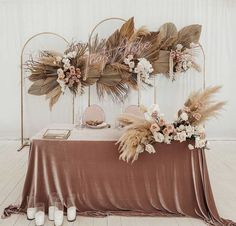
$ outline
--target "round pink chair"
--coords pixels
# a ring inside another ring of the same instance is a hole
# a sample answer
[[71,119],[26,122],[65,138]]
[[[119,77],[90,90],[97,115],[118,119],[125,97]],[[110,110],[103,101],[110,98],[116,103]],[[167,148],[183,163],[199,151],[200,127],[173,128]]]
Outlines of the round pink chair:
[[134,115],[139,117],[144,118],[144,113],[141,111],[139,106],[137,105],[132,105],[128,106],[125,110],[124,113],[134,114]]
[[99,106],[95,104],[93,105],[91,105],[86,108],[83,114],[82,121],[83,125],[85,125],[87,121],[101,121],[105,122],[105,114],[102,108]]

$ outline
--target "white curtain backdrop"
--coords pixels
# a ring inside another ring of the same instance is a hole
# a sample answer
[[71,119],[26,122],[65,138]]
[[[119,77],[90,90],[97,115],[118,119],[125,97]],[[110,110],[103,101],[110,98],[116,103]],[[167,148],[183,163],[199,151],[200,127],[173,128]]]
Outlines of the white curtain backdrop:
[[[1,74],[0,103],[0,138],[20,138],[20,52],[26,40],[33,35],[40,32],[47,31],[58,33],[70,41],[75,40],[86,42],[93,27],[101,20],[108,17],[119,17],[127,19],[134,15],[136,27],[144,25],[153,30],[158,29],[163,23],[172,22],[180,29],[185,26],[196,23],[202,24],[201,42],[206,54],[206,85],[223,85],[222,91],[216,98],[227,101],[227,105],[219,118],[211,120],[207,125],[208,137],[214,139],[236,139],[236,89],[236,60],[236,0],[112,0],[20,0],[0,0],[0,19],[1,23],[0,40],[0,58]],[[168,119],[172,119],[178,108],[192,90],[201,88],[203,74],[197,72],[189,71],[173,83],[161,76],[157,78],[157,99],[161,109]],[[25,118],[27,134],[31,135],[45,125],[51,122],[71,122],[71,99],[69,95],[62,97],[55,109],[50,114],[48,106],[43,97],[33,97],[26,94],[25,98],[26,104],[25,108],[26,114]],[[137,104],[137,92],[132,92],[124,105],[115,105],[107,98],[100,103],[97,98],[95,89],[93,87],[91,101],[102,106],[105,111],[108,122],[112,123],[117,115],[121,113],[124,106],[131,104]],[[41,37],[32,48],[26,50],[26,57],[38,48],[44,48],[62,50],[65,44],[61,41],[47,37]],[[148,105],[153,104],[153,88],[142,92],[141,104]],[[76,111],[82,111],[87,104],[87,95],[76,99]],[[107,27],[106,31],[112,32],[118,24],[107,22]],[[204,61],[199,51],[199,62]],[[104,35],[102,29],[99,34]]]

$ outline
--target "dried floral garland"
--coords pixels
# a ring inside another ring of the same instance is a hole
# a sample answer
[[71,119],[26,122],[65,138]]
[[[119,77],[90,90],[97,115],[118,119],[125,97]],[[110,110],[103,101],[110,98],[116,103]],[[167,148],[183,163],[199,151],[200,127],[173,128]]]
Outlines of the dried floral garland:
[[152,106],[148,111],[143,108],[145,115],[145,119],[139,118],[133,115],[125,114],[121,115],[119,118],[120,123],[124,125],[126,129],[124,133],[120,138],[117,143],[119,143],[120,159],[128,162],[131,161],[133,162],[138,159],[139,154],[145,151],[149,153],[155,153],[156,151],[152,144],[156,142],[169,144],[174,140],[181,142],[191,139],[196,143],[194,145],[190,144],[188,146],[190,150],[197,148],[207,148],[207,143],[204,126],[201,124],[211,117],[216,116],[219,111],[225,104],[225,102],[217,102],[212,100],[213,95],[219,91],[220,86],[208,88],[202,92],[200,91],[192,93],[185,103],[183,108],[179,110],[177,119],[172,123],[168,123],[165,119],[158,106],[156,105]]
[[199,71],[200,67],[195,62],[193,49],[197,48],[201,31],[201,25],[191,25],[182,29],[178,32],[174,24],[170,23],[166,23],[157,31],[152,32],[143,27],[136,30],[134,24],[134,19],[131,18],[122,25],[120,29],[116,30],[111,36],[106,39],[99,40],[97,35],[89,44],[79,43],[72,43],[66,51],[62,54],[50,51],[42,51],[36,60],[32,58],[26,62],[26,67],[30,72],[29,80],[33,82],[28,91],[29,94],[38,95],[46,95],[46,99],[50,99],[50,109],[55,104],[61,95],[67,88],[75,95],[82,95],[85,87],[96,83],[98,96],[101,98],[106,94],[110,95],[112,99],[119,102],[124,100],[130,89],[138,89],[137,81],[139,76],[143,85],[151,85],[151,79],[154,75],[163,74],[174,80],[179,73],[187,71],[190,67]]

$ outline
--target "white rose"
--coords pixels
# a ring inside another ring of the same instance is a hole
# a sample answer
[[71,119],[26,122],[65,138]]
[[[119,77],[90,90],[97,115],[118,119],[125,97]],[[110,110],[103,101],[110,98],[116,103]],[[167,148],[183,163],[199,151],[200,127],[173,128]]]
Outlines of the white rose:
[[183,132],[179,133],[179,141],[181,142],[186,141],[186,132],[185,131],[181,131]]
[[61,88],[61,90],[64,94],[66,87],[65,82],[63,80],[57,79],[57,81],[59,84]]
[[57,73],[59,76],[64,75],[64,71],[60,68],[57,70]]
[[158,104],[154,104],[148,109],[148,113],[151,115],[154,111],[155,112],[159,113],[160,111],[159,105]]
[[67,58],[63,58],[62,62],[65,64],[69,64],[70,62],[71,61]]
[[151,144],[147,144],[145,147],[145,152],[146,150],[149,154],[153,153],[157,152],[156,151],[152,145]]
[[186,128],[185,127],[184,125],[179,125],[181,126],[177,127],[177,131],[182,131]]
[[135,65],[133,61],[131,61],[130,63],[129,61],[129,66],[130,68],[134,68]]
[[190,125],[186,126],[185,125],[185,130],[187,134],[188,137],[190,138],[194,133],[194,127],[193,127]]
[[172,137],[170,136],[165,136],[164,139],[164,143],[169,144],[171,143]]
[[197,127],[196,125],[195,130],[197,134],[201,133],[205,133],[205,128],[201,125],[198,126]]
[[188,114],[186,112],[182,112],[180,116],[180,117],[183,121],[187,121],[188,119]]
[[142,153],[144,151],[144,147],[142,145],[138,145],[136,149],[136,153]]
[[127,56],[128,60],[132,60],[133,58],[133,54],[132,56],[131,54]]
[[158,132],[159,133],[154,133],[154,138],[156,142],[162,143],[164,140],[164,135],[162,133]]
[[206,140],[204,139],[200,139],[200,137],[196,137],[195,140],[195,148],[202,148],[206,146]]
[[188,146],[189,150],[193,150],[194,148],[195,147],[191,144],[188,144]]
[[177,50],[181,50],[183,47],[183,45],[181,44],[177,44],[176,47]]
[[124,63],[128,65],[130,61],[128,60],[130,59],[126,58],[124,59]]

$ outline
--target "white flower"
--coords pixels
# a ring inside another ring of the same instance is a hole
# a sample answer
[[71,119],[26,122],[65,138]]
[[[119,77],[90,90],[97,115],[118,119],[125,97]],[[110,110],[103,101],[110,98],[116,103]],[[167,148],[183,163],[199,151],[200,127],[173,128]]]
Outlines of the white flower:
[[141,153],[145,150],[144,149],[143,145],[138,145],[136,149],[136,153]]
[[176,47],[177,50],[181,50],[183,47],[183,45],[181,44],[177,44]]
[[76,56],[76,51],[72,51],[72,52],[67,53],[66,57],[69,58],[75,58]]
[[70,60],[67,58],[63,58],[62,61],[64,64],[70,64]]
[[127,56],[128,60],[132,60],[133,58],[133,54],[132,56],[131,54]]
[[205,133],[205,129],[204,129],[203,125],[198,125],[200,126],[195,126],[195,131],[197,134],[204,133]]
[[64,94],[66,87],[64,80],[60,80],[58,77],[57,81],[59,84],[61,88],[61,90]]
[[170,136],[165,136],[164,139],[164,143],[169,144],[171,143],[172,137]]
[[188,146],[189,150],[193,150],[194,148],[195,147],[191,144],[188,144]]
[[71,65],[70,66],[70,62],[69,64],[64,64],[63,66],[65,71],[69,69]]
[[194,133],[194,129],[195,131],[194,127],[193,127],[190,125],[186,126],[185,125],[185,130],[187,134],[187,136],[190,138]]
[[64,72],[60,67],[57,71],[58,76],[60,76],[64,75]]
[[125,58],[124,61],[125,64],[129,65],[130,60],[127,58]]
[[139,73],[140,73],[139,67],[138,69],[137,66],[134,70],[134,72],[138,74]]
[[187,61],[184,61],[182,64],[183,69],[186,70],[188,69],[187,65]]
[[202,148],[206,146],[206,140],[204,139],[200,139],[200,137],[196,137],[195,140],[195,148]]
[[159,105],[158,104],[154,104],[148,109],[148,113],[151,115],[154,111],[155,112],[159,113],[160,111]]
[[186,141],[186,133],[187,132],[183,131],[179,133],[179,141],[181,142]]
[[188,114],[184,112],[182,112],[180,116],[180,117],[183,121],[187,121],[188,119]]
[[156,151],[154,147],[150,144],[147,144],[145,147],[145,152],[146,150],[149,154],[153,153],[156,153]]
[[177,131],[182,131],[186,128],[185,127],[184,125],[179,125],[181,126],[177,127]]
[[161,114],[159,113],[160,111],[160,109],[158,105],[157,104],[153,104],[148,110],[148,111],[144,113],[144,116],[146,120],[151,121],[152,119],[152,113],[157,112],[159,117]]
[[129,66],[130,68],[134,68],[135,64],[132,60],[130,63],[129,61]]
[[154,136],[155,141],[161,143],[164,141],[164,135],[162,133],[158,132],[153,134]]

